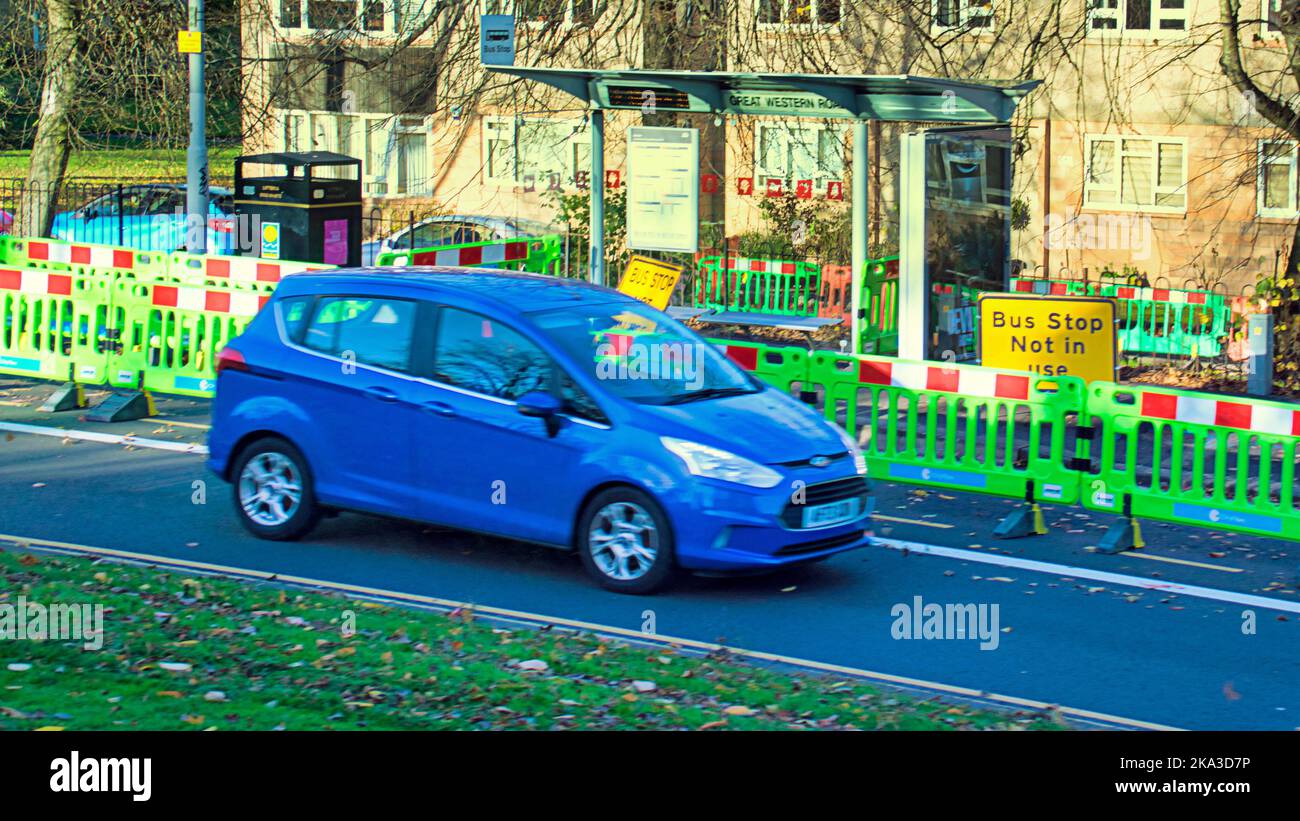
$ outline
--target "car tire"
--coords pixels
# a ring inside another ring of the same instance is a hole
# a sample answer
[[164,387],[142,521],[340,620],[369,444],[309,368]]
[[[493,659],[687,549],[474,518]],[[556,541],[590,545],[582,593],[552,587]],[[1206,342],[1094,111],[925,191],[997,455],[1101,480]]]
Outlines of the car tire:
[[648,494],[635,488],[621,486],[602,491],[588,502],[579,518],[575,541],[584,568],[595,581],[607,589],[626,594],[649,594],[666,586],[676,574],[674,539],[667,517],[660,505]]
[[235,509],[242,524],[252,534],[262,539],[286,541],[299,539],[313,529],[323,513],[314,496],[314,484],[306,459],[294,445],[277,437],[266,437],[251,443],[240,452],[231,474]]

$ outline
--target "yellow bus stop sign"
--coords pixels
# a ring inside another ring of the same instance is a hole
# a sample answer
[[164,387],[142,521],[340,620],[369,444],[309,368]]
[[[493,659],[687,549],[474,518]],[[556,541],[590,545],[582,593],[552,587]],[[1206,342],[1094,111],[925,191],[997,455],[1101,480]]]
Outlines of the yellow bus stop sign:
[[1088,381],[1115,381],[1118,358],[1116,331],[1116,304],[1112,299],[1097,297],[1055,297],[1003,294],[984,294],[979,299],[979,344],[981,364],[986,367],[1031,371],[1046,376],[1072,375]]
[[667,306],[674,290],[684,271],[684,266],[664,262],[640,255],[632,255],[617,290],[642,301],[660,310],[664,310]]

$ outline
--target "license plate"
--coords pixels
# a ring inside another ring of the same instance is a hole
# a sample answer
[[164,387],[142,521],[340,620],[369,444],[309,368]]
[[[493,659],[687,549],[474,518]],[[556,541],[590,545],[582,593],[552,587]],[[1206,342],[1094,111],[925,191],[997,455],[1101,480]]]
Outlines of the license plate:
[[805,528],[825,526],[851,520],[856,517],[858,513],[860,500],[856,498],[852,498],[835,502],[808,507],[803,510],[801,525]]

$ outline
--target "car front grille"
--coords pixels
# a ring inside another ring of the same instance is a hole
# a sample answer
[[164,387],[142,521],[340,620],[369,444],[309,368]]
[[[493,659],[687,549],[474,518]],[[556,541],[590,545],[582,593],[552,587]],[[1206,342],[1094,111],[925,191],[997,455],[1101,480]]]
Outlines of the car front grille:
[[857,531],[844,535],[814,540],[785,546],[777,550],[774,555],[787,556],[813,553],[849,544],[861,539],[865,531]]
[[782,523],[789,529],[802,529],[802,511],[809,507],[857,497],[861,500],[860,510],[864,510],[869,496],[866,477],[856,476],[843,479],[809,485],[805,489],[802,503],[789,502],[780,515]]

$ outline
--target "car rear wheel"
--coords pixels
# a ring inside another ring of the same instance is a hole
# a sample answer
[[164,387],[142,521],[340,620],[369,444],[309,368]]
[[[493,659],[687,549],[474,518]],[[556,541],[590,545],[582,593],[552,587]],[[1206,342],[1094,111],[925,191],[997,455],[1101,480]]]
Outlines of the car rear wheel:
[[580,520],[577,536],[579,554],[586,570],[597,582],[608,589],[628,594],[646,594],[661,588],[672,579],[675,561],[673,537],[665,514],[652,497],[636,488],[620,487],[604,490],[588,503]]
[[244,527],[259,538],[274,540],[295,540],[309,532],[319,519],[321,511],[315,499],[312,480],[301,452],[289,442],[276,438],[265,438],[252,443],[241,452],[234,469],[234,499],[236,510]]

